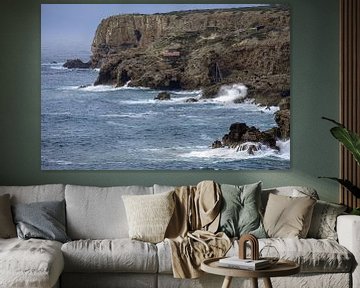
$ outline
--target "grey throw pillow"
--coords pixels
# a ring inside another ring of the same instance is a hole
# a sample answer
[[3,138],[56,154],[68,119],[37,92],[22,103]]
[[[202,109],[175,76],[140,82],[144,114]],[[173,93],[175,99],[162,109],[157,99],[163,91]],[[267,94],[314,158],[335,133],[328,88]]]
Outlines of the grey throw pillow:
[[225,232],[230,237],[239,237],[244,234],[252,234],[258,238],[266,238],[266,234],[262,224],[260,213],[261,182],[240,186],[229,185],[225,184],[221,185],[222,198],[222,207],[220,217],[219,231]]
[[65,201],[49,201],[47,202],[37,202],[26,204],[17,204],[13,206],[13,214],[17,229],[18,237],[24,239],[36,238],[59,241],[64,243],[71,240],[66,234],[65,221]]
[[315,205],[313,212],[312,217],[310,228],[308,234],[308,238],[323,239],[328,239],[337,240],[336,221],[337,217],[345,212],[347,208],[346,206],[327,202],[318,200]]

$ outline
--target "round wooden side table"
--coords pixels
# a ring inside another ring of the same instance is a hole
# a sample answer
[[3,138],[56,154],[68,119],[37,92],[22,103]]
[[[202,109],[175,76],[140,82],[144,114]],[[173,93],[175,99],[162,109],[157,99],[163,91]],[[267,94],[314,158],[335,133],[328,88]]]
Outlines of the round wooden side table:
[[252,279],[253,287],[258,288],[258,278],[263,278],[264,282],[266,288],[272,288],[270,277],[274,277],[287,276],[299,273],[300,271],[300,266],[294,262],[286,260],[280,260],[275,264],[268,268],[259,270],[249,270],[233,268],[224,267],[220,266],[218,260],[222,258],[212,258],[203,261],[201,265],[201,270],[211,274],[221,275],[225,277],[222,288],[229,288],[233,277],[250,278]]

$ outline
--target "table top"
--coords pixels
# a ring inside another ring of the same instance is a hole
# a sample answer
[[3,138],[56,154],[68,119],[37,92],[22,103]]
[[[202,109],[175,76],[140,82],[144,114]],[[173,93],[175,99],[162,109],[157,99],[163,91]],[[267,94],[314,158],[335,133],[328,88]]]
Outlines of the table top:
[[296,274],[300,272],[300,266],[294,262],[286,260],[279,260],[275,265],[274,263],[271,267],[259,270],[249,270],[234,268],[225,267],[219,266],[218,260],[224,257],[214,258],[204,260],[201,265],[201,270],[206,272],[212,274],[235,277],[254,278],[271,277],[275,277],[286,276]]

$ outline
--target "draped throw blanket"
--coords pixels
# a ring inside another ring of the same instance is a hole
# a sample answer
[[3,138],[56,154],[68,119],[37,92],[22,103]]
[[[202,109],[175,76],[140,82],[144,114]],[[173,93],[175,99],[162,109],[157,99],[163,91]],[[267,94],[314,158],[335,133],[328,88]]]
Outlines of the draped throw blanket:
[[201,276],[202,272],[200,269],[201,262],[206,259],[214,257],[220,257],[224,256],[231,246],[231,242],[224,232],[220,232],[216,233],[219,224],[221,205],[221,191],[219,185],[212,181],[202,181],[196,186],[184,186],[176,188],[174,193],[175,201],[175,211],[166,231],[165,236],[170,245],[172,253],[172,264],[173,274],[175,278],[196,278]]

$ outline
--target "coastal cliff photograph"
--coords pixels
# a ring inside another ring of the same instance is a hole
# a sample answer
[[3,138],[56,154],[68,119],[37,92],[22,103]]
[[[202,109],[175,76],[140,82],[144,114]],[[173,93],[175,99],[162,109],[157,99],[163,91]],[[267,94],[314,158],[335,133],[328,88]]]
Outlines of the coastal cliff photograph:
[[290,169],[290,9],[288,5],[272,4],[41,4],[41,170],[198,170],[202,169],[219,170],[279,170]]

